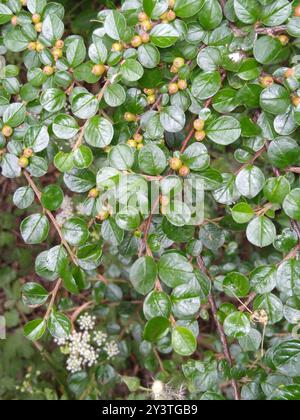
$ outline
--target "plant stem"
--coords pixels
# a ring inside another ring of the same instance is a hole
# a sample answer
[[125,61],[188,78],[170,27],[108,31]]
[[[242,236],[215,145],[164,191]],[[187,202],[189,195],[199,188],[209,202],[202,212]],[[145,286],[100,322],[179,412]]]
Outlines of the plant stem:
[[[217,311],[217,307],[215,299],[212,291],[208,299],[210,304],[214,320],[217,327],[218,333],[222,344],[223,350],[224,355],[230,367],[233,367],[233,362],[230,351],[229,345],[223,327],[220,322],[218,318]],[[203,260],[201,256],[197,257],[197,262],[200,269],[203,272],[208,276],[212,284],[213,282],[211,276],[205,265]],[[240,400],[240,395],[238,385],[235,379],[231,379],[231,383],[234,393],[234,397],[236,401]]]

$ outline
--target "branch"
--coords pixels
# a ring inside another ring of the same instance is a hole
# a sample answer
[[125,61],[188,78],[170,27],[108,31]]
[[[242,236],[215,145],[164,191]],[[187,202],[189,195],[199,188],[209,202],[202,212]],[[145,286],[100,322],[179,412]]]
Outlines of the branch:
[[[215,299],[211,291],[209,298],[209,304],[210,304],[213,316],[223,348],[223,352],[226,359],[230,366],[233,367],[233,362],[230,351],[228,342],[223,327],[220,322],[217,313],[217,307]],[[204,261],[200,255],[197,259],[198,265],[201,271],[207,275],[213,284],[211,276],[209,272],[205,266]],[[238,385],[235,379],[231,379],[231,383],[234,393],[234,397],[236,401],[240,400],[240,395]]]
[[71,249],[69,245],[65,240],[62,233],[61,229],[52,213],[48,210],[44,208],[41,201],[41,197],[42,195],[35,183],[27,171],[24,171],[24,175],[28,183],[34,192],[43,209],[43,211],[48,217],[52,223],[57,232],[58,233],[62,243],[71,257],[73,263],[77,266],[78,264],[76,257]]

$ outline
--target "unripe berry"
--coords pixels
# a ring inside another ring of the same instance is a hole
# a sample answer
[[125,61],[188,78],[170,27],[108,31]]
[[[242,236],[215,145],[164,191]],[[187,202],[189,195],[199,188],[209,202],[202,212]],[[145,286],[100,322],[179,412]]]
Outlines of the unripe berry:
[[185,61],[184,58],[178,57],[174,59],[173,64],[175,67],[179,69],[185,65]]
[[178,84],[176,83],[170,83],[168,87],[168,92],[169,90],[170,95],[172,95],[176,94],[179,90]]
[[141,142],[140,144],[137,144],[137,150],[141,150],[144,146]]
[[201,130],[203,131],[196,131],[195,135],[195,139],[199,142],[203,141],[205,139],[206,135],[205,131]]
[[194,129],[197,131],[201,131],[203,130],[205,125],[205,121],[201,119],[196,119],[194,122]]
[[163,13],[160,17],[160,18],[162,21],[166,21],[167,19],[167,12]]
[[9,127],[11,126],[5,125],[4,125],[2,129],[2,133],[4,137],[8,137],[12,136],[13,132],[13,128]]
[[64,46],[64,41],[62,40],[57,40],[55,44],[55,48],[60,49],[62,49]]
[[23,156],[20,159],[19,157],[18,163],[21,168],[25,168],[29,165],[29,161],[27,157]]
[[124,115],[124,117],[125,121],[130,122],[136,122],[137,120],[137,116],[129,112],[126,112]]
[[48,76],[50,76],[54,74],[55,70],[55,68],[51,66],[48,65],[43,68],[43,73],[47,75]]
[[167,20],[170,22],[174,21],[176,18],[176,13],[172,10],[170,10],[167,14]]
[[181,169],[183,164],[181,160],[181,159],[174,157],[170,159],[169,164],[170,168],[175,171],[177,171]]
[[32,22],[35,24],[41,22],[41,15],[36,13],[32,15]]
[[135,140],[131,139],[130,138],[127,142],[127,143],[130,147],[135,148],[137,147],[137,144]]
[[292,104],[296,107],[298,107],[300,104],[300,97],[298,96],[294,96],[292,99]]
[[156,96],[154,95],[149,95],[147,99],[147,103],[150,105],[153,105],[154,104],[156,100]]
[[63,55],[62,49],[54,48],[52,51],[52,55],[56,61],[62,57]]
[[260,79],[261,86],[266,88],[273,85],[274,84],[274,80],[272,76],[265,76]]
[[102,64],[96,64],[98,65],[94,65],[92,69],[92,73],[96,76],[101,76],[105,73],[106,69],[104,65]]
[[115,52],[121,52],[124,48],[122,44],[120,43],[114,43],[112,46],[112,50]]
[[294,11],[294,15],[297,17],[300,17],[300,5],[296,7]]
[[131,42],[131,44],[134,48],[138,48],[141,44],[142,46],[142,40],[141,36],[137,35],[135,36],[134,36]]
[[178,83],[178,88],[181,90],[186,90],[188,86],[186,80],[179,80]]
[[149,20],[145,20],[145,21],[141,23],[141,26],[143,30],[147,32],[151,30],[152,28],[152,22]]
[[146,13],[144,12],[140,12],[138,16],[139,21],[142,22],[148,19],[148,17]]
[[44,47],[43,43],[42,45],[39,41],[36,43],[36,51],[39,52],[43,51],[45,47]]
[[282,45],[285,46],[289,43],[289,37],[285,35],[282,35],[278,36],[278,38]]
[[182,177],[187,177],[190,173],[190,169],[186,166],[185,165],[181,167],[179,171],[179,175]]
[[179,72],[179,68],[173,65],[172,64],[170,71],[172,72],[170,73],[177,74]]
[[27,158],[31,158],[33,155],[33,150],[30,148],[26,148],[25,150],[24,148],[23,155],[23,156]]
[[90,190],[88,196],[90,198],[94,198],[94,199],[98,198],[99,194],[99,192],[97,188],[94,188]]
[[35,42],[31,42],[27,45],[29,46],[27,47],[29,51],[35,51],[37,46],[37,43]]
[[146,44],[147,43],[149,43],[150,39],[150,35],[147,33],[143,33],[141,36],[142,42]]
[[11,19],[11,23],[14,27],[15,26],[19,23],[18,22],[17,16],[13,16]]
[[133,138],[134,138],[134,140],[138,143],[142,143],[143,141],[143,137],[142,135],[137,133],[138,134],[135,134]]
[[108,210],[102,209],[98,214],[96,217],[98,220],[103,221],[107,220],[109,218],[110,214]]
[[168,197],[166,196],[161,196],[160,199],[160,204],[164,207],[166,207],[169,203],[170,201]]
[[294,68],[291,68],[287,70],[286,71],[284,75],[286,79],[287,77],[287,79],[295,76],[295,72]]
[[144,93],[149,96],[150,96],[154,94],[155,94],[155,90],[153,89],[144,89]]
[[41,32],[42,32],[43,25],[42,22],[38,22],[40,23],[35,24],[35,28],[36,32],[40,33]]

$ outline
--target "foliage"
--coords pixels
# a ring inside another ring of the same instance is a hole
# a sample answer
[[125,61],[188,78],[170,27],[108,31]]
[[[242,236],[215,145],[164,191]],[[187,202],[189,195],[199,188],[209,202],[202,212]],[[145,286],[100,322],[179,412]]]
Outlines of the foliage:
[[[110,398],[288,400],[299,400],[300,358],[299,324],[300,320],[300,166],[299,128],[300,122],[300,67],[299,63],[300,5],[297,0],[124,0],[120,6],[108,1],[94,12],[82,2],[83,12],[72,18],[80,3],[66,17],[63,5],[45,0],[3,0],[0,4],[1,37],[0,42],[0,157],[3,212],[1,216],[0,246],[4,249],[0,271],[1,299],[9,337],[1,343],[1,371],[0,394],[2,398],[80,399]],[[192,199],[187,203],[178,201],[187,184]],[[12,380],[18,372],[17,395]],[[14,228],[20,224],[20,235]]]

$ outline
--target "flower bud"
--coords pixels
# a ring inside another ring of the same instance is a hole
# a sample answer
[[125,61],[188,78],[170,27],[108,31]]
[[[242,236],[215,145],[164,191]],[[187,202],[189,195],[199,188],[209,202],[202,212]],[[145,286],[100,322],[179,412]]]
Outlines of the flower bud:
[[169,164],[170,168],[175,171],[176,171],[180,170],[183,164],[182,163],[181,159],[174,157],[170,159]]
[[4,125],[2,129],[2,133],[4,137],[11,137],[13,133],[13,128],[9,127],[11,126],[5,125]]

